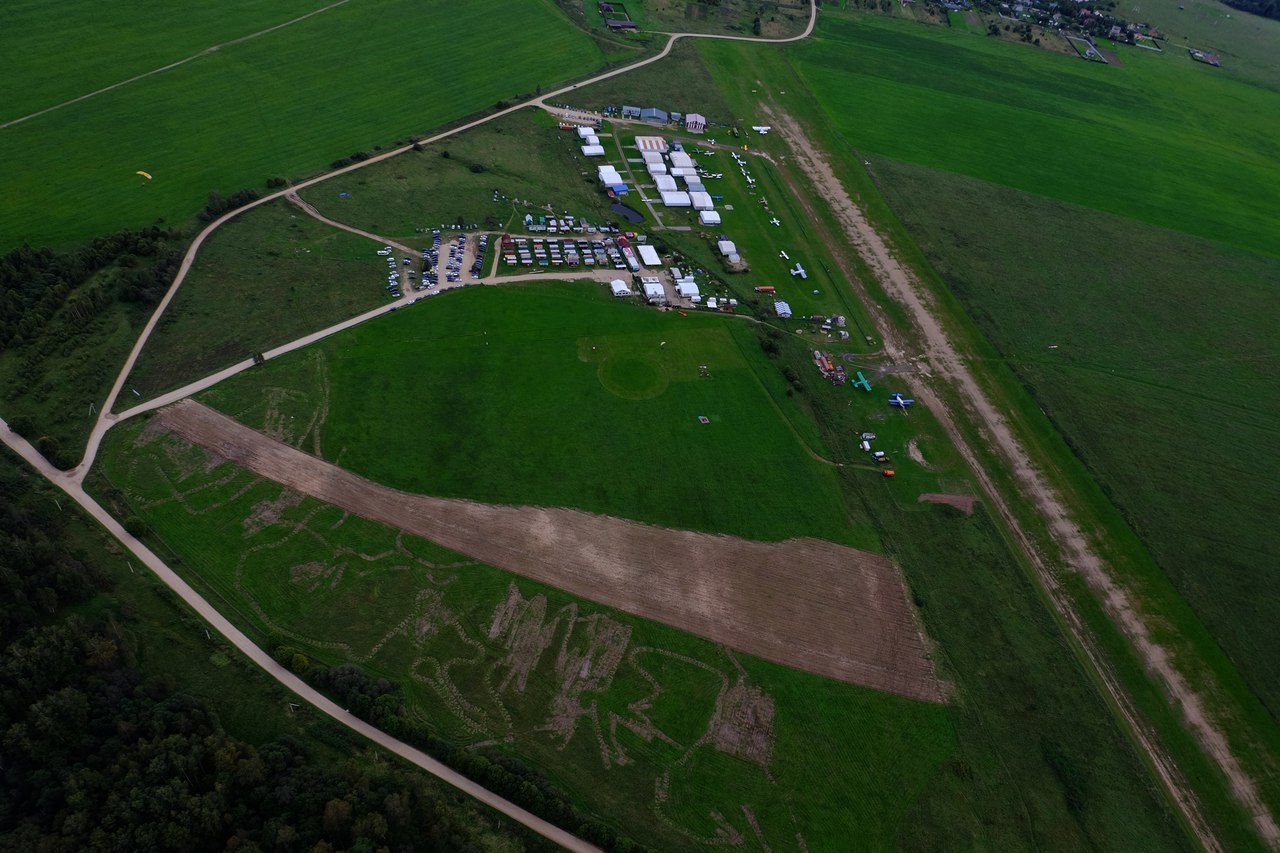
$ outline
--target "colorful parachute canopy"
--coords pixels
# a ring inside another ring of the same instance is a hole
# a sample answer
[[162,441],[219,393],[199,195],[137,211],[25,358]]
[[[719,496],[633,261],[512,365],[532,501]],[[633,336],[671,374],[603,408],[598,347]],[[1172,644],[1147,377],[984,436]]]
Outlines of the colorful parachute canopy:
[[152,175],[146,171],[138,170],[135,174],[142,176],[149,180],[152,180]]

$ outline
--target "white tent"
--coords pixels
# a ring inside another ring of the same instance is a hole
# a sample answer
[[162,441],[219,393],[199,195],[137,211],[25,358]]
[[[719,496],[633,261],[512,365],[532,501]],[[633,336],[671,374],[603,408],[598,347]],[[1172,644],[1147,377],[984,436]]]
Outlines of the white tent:
[[719,213],[713,210],[704,210],[699,212],[699,221],[701,225],[717,225],[721,224],[721,217]]
[[693,299],[700,295],[699,289],[691,277],[677,282],[676,288],[679,295],[683,298]]
[[714,204],[709,194],[704,192],[689,192],[692,205],[696,210],[705,211],[714,209]]
[[731,241],[727,240],[721,240],[717,242],[718,248],[722,255],[727,256],[737,253],[736,245]]
[[665,301],[665,290],[659,280],[643,282],[643,289],[646,300],[651,303]]
[[638,244],[638,251],[641,262],[646,266],[651,267],[661,267],[661,259],[657,251],[652,245],[646,244]]
[[660,192],[668,192],[677,190],[677,184],[675,178],[668,175],[655,175],[654,180],[656,189]]
[[674,176],[681,177],[687,177],[691,175],[696,175],[696,170],[674,166],[669,169],[669,173]]
[[694,168],[694,164],[691,158],[687,153],[680,151],[672,151],[669,156],[672,165],[679,168],[685,168],[690,169]]
[[661,193],[662,200],[664,205],[670,207],[691,207],[691,201],[688,193],[681,191],[669,191]]
[[580,138],[585,139],[596,134],[596,132],[593,128],[585,126],[581,126],[577,128],[577,133]]
[[661,175],[667,175],[667,168],[665,164],[659,163],[652,163],[647,165],[647,169],[650,175],[655,177]]
[[657,163],[663,163],[662,153],[656,151],[641,151],[643,159],[646,164]]
[[612,294],[616,297],[628,297],[632,295],[630,288],[624,280],[620,279],[614,279],[610,284]]
[[600,145],[598,136],[593,134],[587,136],[583,138],[584,144],[589,145]]
[[621,176],[613,165],[605,165],[598,167],[599,180],[604,184],[610,186],[613,185],[623,183]]
[[791,309],[788,303],[784,301],[775,301],[774,305],[777,315],[782,318],[789,318],[793,315]]
[[592,157],[595,156],[602,156],[606,153],[604,147],[597,144],[595,145],[585,145],[581,146],[581,151],[584,156]]

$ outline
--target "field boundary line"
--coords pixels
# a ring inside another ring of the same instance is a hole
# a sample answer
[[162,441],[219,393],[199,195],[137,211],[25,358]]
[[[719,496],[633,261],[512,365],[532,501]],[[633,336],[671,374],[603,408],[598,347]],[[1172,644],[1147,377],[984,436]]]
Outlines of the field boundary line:
[[224,48],[249,41],[287,27],[352,1],[350,0],[338,0],[336,2],[293,19],[241,37],[206,48],[185,58],[135,76],[38,111],[0,124],[0,130],[4,129],[125,86],[157,74],[176,68],[200,58],[211,55]]

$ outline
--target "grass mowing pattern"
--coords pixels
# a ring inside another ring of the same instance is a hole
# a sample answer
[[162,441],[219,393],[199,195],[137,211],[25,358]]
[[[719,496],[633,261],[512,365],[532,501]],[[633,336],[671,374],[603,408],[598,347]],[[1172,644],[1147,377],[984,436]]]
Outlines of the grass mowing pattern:
[[[940,28],[916,26],[872,16],[824,16],[819,38],[794,49],[795,65],[836,126],[856,148],[992,181],[1262,252],[1280,254],[1280,237],[1274,199],[1280,196],[1280,173],[1273,166],[1280,153],[1274,117],[1280,110],[1280,94],[1233,80],[1190,72],[1170,55],[1127,54],[1123,70],[1031,50],[1014,50],[998,42]],[[1091,253],[1107,242],[1100,236],[1077,248]]]
[[[1280,415],[1271,390],[1280,379],[1272,341],[1280,318],[1273,292],[1280,275],[1280,261],[972,180],[885,160],[876,165],[889,198],[946,281],[1057,424],[1272,713],[1280,712],[1280,640],[1270,628],[1280,608],[1280,581],[1264,569],[1280,562],[1271,519],[1280,497],[1280,452],[1275,441]],[[1069,258],[1082,233],[1103,233],[1126,250],[1125,260],[1106,264],[1043,264],[1038,256]],[[1037,257],[1028,257],[1024,247],[1035,243]]]
[[[385,259],[375,253],[381,247],[367,239],[324,225],[283,200],[253,209],[231,221],[207,241],[191,271],[145,347],[125,385],[147,399],[267,350],[386,302]],[[139,399],[128,392],[120,398],[120,408],[127,408]]]
[[[0,136],[0,155],[23,168],[7,170],[0,180],[0,249],[26,241],[34,245],[62,243],[159,219],[182,222],[204,204],[208,192],[262,186],[267,177],[312,174],[340,157],[414,134],[597,67],[600,55],[590,38],[570,25],[550,4],[530,0],[517,4],[488,0],[468,3],[464,12],[444,0],[376,0],[348,4],[269,35],[224,49],[189,64],[5,130]],[[447,59],[431,46],[448,33]],[[140,168],[155,175],[150,183],[133,173]]]
[[[889,844],[900,819],[954,746],[945,708],[833,682],[740,656],[688,635],[586,603],[296,495],[231,466],[214,464],[202,451],[133,423],[112,434],[103,470],[212,596],[244,626],[283,637],[328,663],[352,661],[401,682],[414,709],[443,735],[459,743],[495,745],[539,767],[589,807],[664,850],[714,843],[718,830],[752,838],[746,806],[775,850],[794,843],[798,831],[814,850],[839,849],[851,826],[873,847]],[[742,684],[765,698],[772,711],[766,766],[745,755],[725,753],[700,740],[711,725],[717,697],[728,686]],[[545,650],[523,671],[506,635],[489,629],[514,593],[521,607],[517,625],[530,643],[529,629],[542,625]],[[564,693],[575,680],[558,660],[566,651],[592,656],[590,688]],[[626,653],[610,675],[598,646],[609,636],[622,636]],[[566,731],[559,722],[566,697],[585,710]]]

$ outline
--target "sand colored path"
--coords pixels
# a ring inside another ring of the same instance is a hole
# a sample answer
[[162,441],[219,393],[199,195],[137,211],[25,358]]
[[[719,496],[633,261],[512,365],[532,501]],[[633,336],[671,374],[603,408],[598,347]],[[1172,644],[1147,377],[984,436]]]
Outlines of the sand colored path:
[[944,698],[896,569],[887,557],[815,539],[768,543],[664,528],[569,509],[503,506],[404,493],[373,482],[268,437],[194,401],[186,400],[159,412],[160,423],[178,435],[264,477],[351,512],[431,540],[466,555],[601,604],[685,630],[743,652],[817,674],[921,700],[939,702]]

